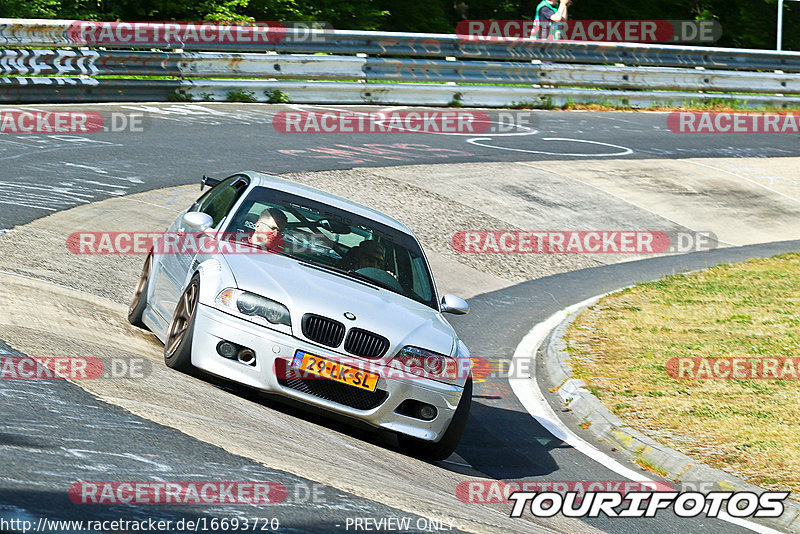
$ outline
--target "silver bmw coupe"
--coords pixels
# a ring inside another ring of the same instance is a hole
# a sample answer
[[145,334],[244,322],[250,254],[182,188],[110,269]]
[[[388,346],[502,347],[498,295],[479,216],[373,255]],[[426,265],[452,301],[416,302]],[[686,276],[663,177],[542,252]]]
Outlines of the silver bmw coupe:
[[131,324],[150,329],[164,344],[164,360],[169,367],[182,370],[193,367],[252,388],[293,399],[397,434],[401,447],[410,454],[428,459],[445,459],[455,450],[467,420],[472,395],[471,356],[442,313],[464,314],[470,311],[465,301],[453,295],[438,296],[429,265],[417,239],[406,225],[377,211],[319,190],[262,173],[245,172],[220,180],[204,177],[201,188],[210,188],[157,239],[147,257],[128,316]]

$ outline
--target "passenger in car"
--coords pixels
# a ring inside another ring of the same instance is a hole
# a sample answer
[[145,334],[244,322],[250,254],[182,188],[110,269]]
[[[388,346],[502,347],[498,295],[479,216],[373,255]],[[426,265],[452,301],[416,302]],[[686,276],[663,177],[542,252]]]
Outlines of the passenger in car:
[[277,208],[269,208],[262,211],[257,222],[255,224],[255,230],[249,238],[250,243],[261,247],[271,251],[282,251],[285,247],[285,241],[282,234],[287,225],[287,218],[283,211]]

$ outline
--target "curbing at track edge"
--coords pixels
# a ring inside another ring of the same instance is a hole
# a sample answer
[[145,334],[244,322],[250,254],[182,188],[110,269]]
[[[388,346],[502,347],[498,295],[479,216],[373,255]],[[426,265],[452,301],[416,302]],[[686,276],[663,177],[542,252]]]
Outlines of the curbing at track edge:
[[[666,447],[627,425],[603,405],[600,400],[589,391],[582,380],[573,377],[564,335],[567,327],[588,305],[571,314],[552,330],[540,350],[551,390],[557,393],[561,401],[578,420],[588,424],[587,431],[598,440],[607,442],[621,451],[633,461],[642,461],[657,470],[665,472],[667,478],[688,486],[704,484],[701,491],[748,491],[760,494],[765,490],[725,472],[696,462],[686,455]],[[800,533],[800,503],[787,498],[784,502],[785,509],[782,516],[774,519],[760,518],[747,518],[755,522],[790,533]]]

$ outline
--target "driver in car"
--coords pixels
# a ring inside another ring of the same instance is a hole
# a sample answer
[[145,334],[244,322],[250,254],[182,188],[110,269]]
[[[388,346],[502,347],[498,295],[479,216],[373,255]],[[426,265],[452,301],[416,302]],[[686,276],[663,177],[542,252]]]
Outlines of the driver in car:
[[269,208],[262,211],[258,219],[255,224],[254,232],[248,238],[250,243],[270,251],[282,251],[285,246],[285,241],[281,233],[286,228],[288,220],[284,212],[277,208]]
[[361,242],[358,248],[358,269],[363,268],[370,267],[383,269],[385,258],[385,251],[382,244],[375,240],[366,240]]

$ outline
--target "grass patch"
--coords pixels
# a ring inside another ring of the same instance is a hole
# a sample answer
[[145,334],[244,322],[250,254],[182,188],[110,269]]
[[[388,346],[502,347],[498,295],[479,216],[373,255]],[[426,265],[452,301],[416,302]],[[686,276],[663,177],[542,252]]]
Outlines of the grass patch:
[[681,105],[665,102],[656,104],[646,107],[633,107],[625,101],[618,103],[607,100],[581,103],[568,101],[563,105],[552,109],[573,110],[606,111],[660,111],[664,112],[683,111],[754,112],[768,112],[787,113],[800,110],[800,106],[787,104],[782,106],[767,105],[757,106],[748,106],[745,100],[713,98],[706,101],[693,99]]
[[168,96],[168,101],[173,102],[189,102],[193,101],[192,95],[181,91],[176,91]]
[[576,318],[567,331],[573,372],[613,412],[627,424],[708,465],[734,473],[755,484],[772,489],[790,489],[796,497],[800,491],[800,380],[751,379],[729,380],[672,379],[664,367],[671,357],[731,358],[796,357],[800,354],[800,252],[730,265],[721,265],[702,272],[675,275],[630,288],[604,298]]
[[279,103],[288,103],[290,102],[288,94],[284,92],[277,89],[263,91],[268,98],[268,103],[276,104]]
[[227,92],[226,99],[229,102],[237,102],[254,103],[258,101],[256,97],[254,92],[240,89],[235,89]]
[[640,456],[636,456],[635,463],[644,469],[651,472],[659,475],[666,478],[668,473],[662,469],[658,468],[653,464],[651,462]]
[[519,102],[512,102],[511,108],[516,109],[535,109],[550,110],[557,109],[553,103],[552,98],[548,96],[549,97],[542,97],[537,100],[527,100]]

